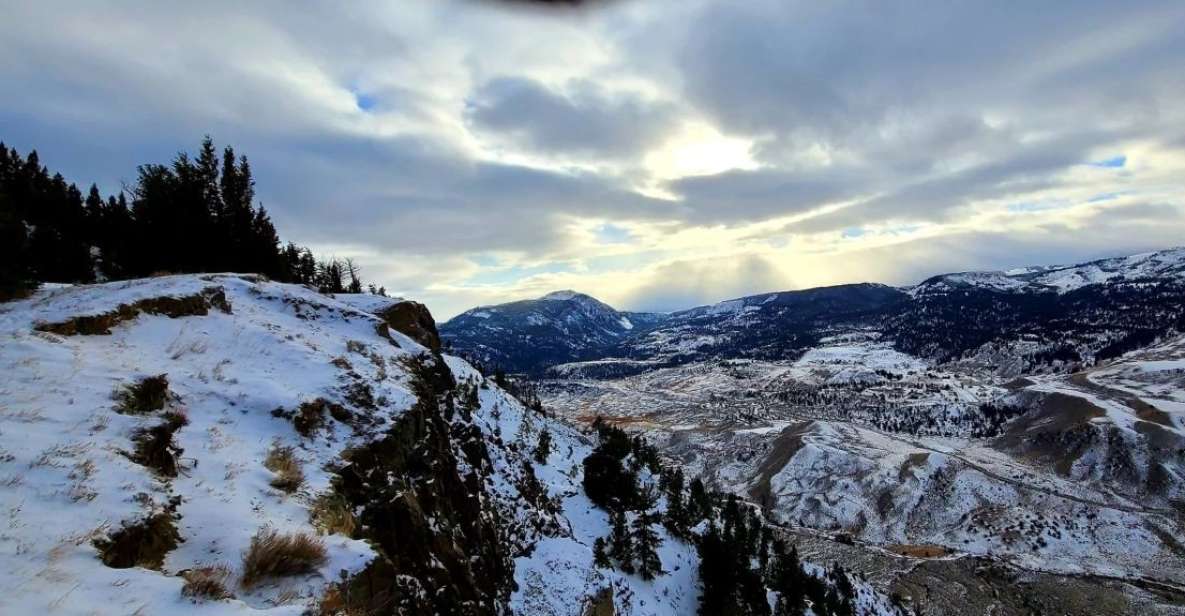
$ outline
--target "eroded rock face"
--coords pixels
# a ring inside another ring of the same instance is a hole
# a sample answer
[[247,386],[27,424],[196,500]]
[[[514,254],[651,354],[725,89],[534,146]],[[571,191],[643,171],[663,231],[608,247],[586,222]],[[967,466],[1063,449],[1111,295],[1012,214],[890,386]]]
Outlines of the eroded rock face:
[[349,581],[342,595],[348,597],[349,607],[367,613],[423,614],[491,614],[501,612],[513,587],[513,563],[499,532],[500,522],[486,489],[486,477],[491,465],[484,447],[465,447],[463,443],[481,442],[469,435],[467,413],[453,404],[454,379],[440,359],[425,359],[411,366],[419,402],[399,418],[381,438],[351,451],[333,486],[358,513],[359,529],[355,534],[370,541],[382,555]]
[[382,317],[390,327],[408,336],[436,353],[441,351],[441,342],[435,322],[427,307],[417,302],[411,301],[401,301],[379,312],[378,316]]

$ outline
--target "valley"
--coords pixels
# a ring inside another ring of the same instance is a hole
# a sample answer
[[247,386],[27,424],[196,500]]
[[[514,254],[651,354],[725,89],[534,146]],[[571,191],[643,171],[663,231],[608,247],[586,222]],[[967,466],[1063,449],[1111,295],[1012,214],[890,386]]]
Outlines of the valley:
[[[877,299],[832,314],[831,295],[809,292],[789,302],[814,306],[769,312],[775,293],[673,314],[592,353],[592,359],[555,365],[535,379],[543,405],[580,426],[599,418],[647,437],[667,457],[714,487],[744,495],[807,551],[825,560],[841,556],[882,591],[916,598],[928,613],[961,613],[970,597],[978,597],[972,613],[1080,612],[1089,603],[1094,613],[1177,613],[1185,609],[1185,395],[1185,338],[1178,329],[1185,300],[1180,288],[1182,250],[1059,268],[1030,268],[1006,274],[962,274],[937,277],[905,291],[875,291]],[[1159,288],[1156,304],[1126,302],[1130,287]],[[957,318],[983,318],[973,347]],[[1028,589],[1018,603],[1000,598],[1016,591],[1020,579]],[[1066,335],[1054,334],[1053,324],[1079,320]],[[1028,313],[1018,307],[1036,303],[1045,306]],[[1155,318],[1131,320],[1141,311]]]

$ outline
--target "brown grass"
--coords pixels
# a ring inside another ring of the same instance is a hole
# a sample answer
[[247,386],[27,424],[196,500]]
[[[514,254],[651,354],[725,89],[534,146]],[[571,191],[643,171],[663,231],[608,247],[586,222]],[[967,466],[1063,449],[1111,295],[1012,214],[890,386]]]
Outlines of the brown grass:
[[288,493],[292,493],[298,490],[303,484],[305,479],[300,461],[296,456],[292,447],[273,446],[264,462],[264,467],[273,472],[275,476],[270,483],[274,487]]
[[113,327],[136,318],[143,313],[166,316],[170,318],[207,315],[211,307],[228,314],[232,312],[222,287],[209,287],[196,294],[188,296],[147,298],[130,304],[122,304],[112,311],[95,315],[82,315],[57,323],[39,323],[33,328],[37,331],[48,332],[64,336],[85,335],[110,335]]
[[949,554],[950,550],[942,546],[923,544],[895,544],[887,547],[893,552],[906,556],[917,558],[938,558],[943,557]]
[[124,386],[115,392],[114,397],[118,403],[115,410],[127,414],[146,414],[163,409],[169,397],[168,381],[166,373],[154,376],[145,377],[135,383]]
[[325,399],[317,399],[313,401],[302,403],[295,415],[293,419],[294,427],[302,436],[309,437],[325,424],[325,419],[324,412],[326,404]]
[[317,611],[312,613],[318,616],[368,616],[375,613],[364,605],[352,605],[347,592],[341,589],[348,584],[331,584],[327,587],[318,604]]
[[134,462],[152,469],[161,475],[167,477],[176,477],[178,473],[178,458],[183,451],[174,441],[174,434],[189,422],[185,414],[178,412],[169,412],[164,414],[164,423],[138,430],[133,435],[132,440],[136,447],[135,452],[125,455]]
[[245,588],[249,588],[266,578],[304,574],[312,572],[326,561],[326,550],[323,541],[314,535],[306,533],[282,534],[271,528],[265,527],[257,532],[243,558],[241,585]]
[[346,499],[335,492],[328,492],[319,496],[314,502],[311,509],[312,522],[320,531],[329,534],[339,534],[347,537],[352,536],[357,524],[356,519]]
[[227,589],[227,583],[231,575],[231,569],[226,564],[219,564],[191,569],[182,573],[185,583],[182,589],[182,595],[197,600],[220,600],[233,597],[232,593]]
[[176,548],[180,539],[172,512],[164,511],[149,516],[141,521],[126,525],[108,536],[96,539],[93,544],[99,552],[101,560],[109,567],[116,568],[144,567],[148,569],[159,570],[167,553]]

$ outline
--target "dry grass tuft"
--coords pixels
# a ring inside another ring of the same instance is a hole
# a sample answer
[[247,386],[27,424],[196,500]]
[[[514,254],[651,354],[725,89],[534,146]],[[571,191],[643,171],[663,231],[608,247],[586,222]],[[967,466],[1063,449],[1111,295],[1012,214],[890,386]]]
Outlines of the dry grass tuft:
[[312,504],[311,515],[313,524],[322,532],[328,534],[339,534],[348,537],[352,536],[357,526],[357,522],[350,506],[343,496],[335,492],[328,492],[319,496]]
[[295,456],[294,449],[289,446],[282,447],[277,445],[272,448],[264,462],[264,467],[276,474],[271,482],[272,486],[285,492],[292,493],[298,490],[303,484],[305,479],[299,459]]
[[146,414],[163,409],[169,395],[167,375],[162,373],[161,375],[146,377],[131,385],[126,385],[121,389],[117,390],[114,396],[118,404],[115,410],[127,414]]
[[226,564],[220,564],[195,568],[182,573],[185,583],[182,589],[182,595],[197,600],[220,600],[233,597],[232,593],[227,589],[227,583],[231,575],[231,570]]
[[118,530],[105,537],[97,537],[93,543],[105,565],[114,568],[129,568],[138,566],[159,571],[167,554],[175,548],[181,540],[172,511],[163,511],[149,516],[138,522],[127,524]]
[[133,435],[132,440],[136,447],[134,452],[126,455],[132,461],[152,469],[164,477],[176,477],[178,473],[178,458],[183,451],[174,441],[174,434],[182,427],[188,424],[188,417],[182,412],[168,412],[163,415],[164,422],[154,426],[137,430]]
[[309,402],[302,403],[293,419],[294,427],[302,436],[309,437],[325,424],[325,419],[324,412],[326,404],[325,399],[319,399]]
[[265,578],[304,574],[313,572],[326,561],[326,549],[322,540],[314,535],[306,533],[280,534],[274,529],[265,527],[256,533],[243,559],[241,584],[245,588],[250,588]]

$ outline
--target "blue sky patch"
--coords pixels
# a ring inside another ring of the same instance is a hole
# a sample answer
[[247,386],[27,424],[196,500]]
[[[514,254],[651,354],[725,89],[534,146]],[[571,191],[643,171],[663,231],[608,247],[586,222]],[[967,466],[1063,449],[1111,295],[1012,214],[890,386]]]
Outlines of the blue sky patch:
[[1107,168],[1124,168],[1127,159],[1125,155],[1119,155],[1114,157],[1090,163],[1093,166]]
[[373,96],[359,92],[354,92],[357,107],[361,110],[365,111],[369,111],[374,108],[378,101]]
[[628,230],[608,223],[606,223],[596,229],[596,236],[598,243],[605,244],[614,244],[627,243],[633,238]]

